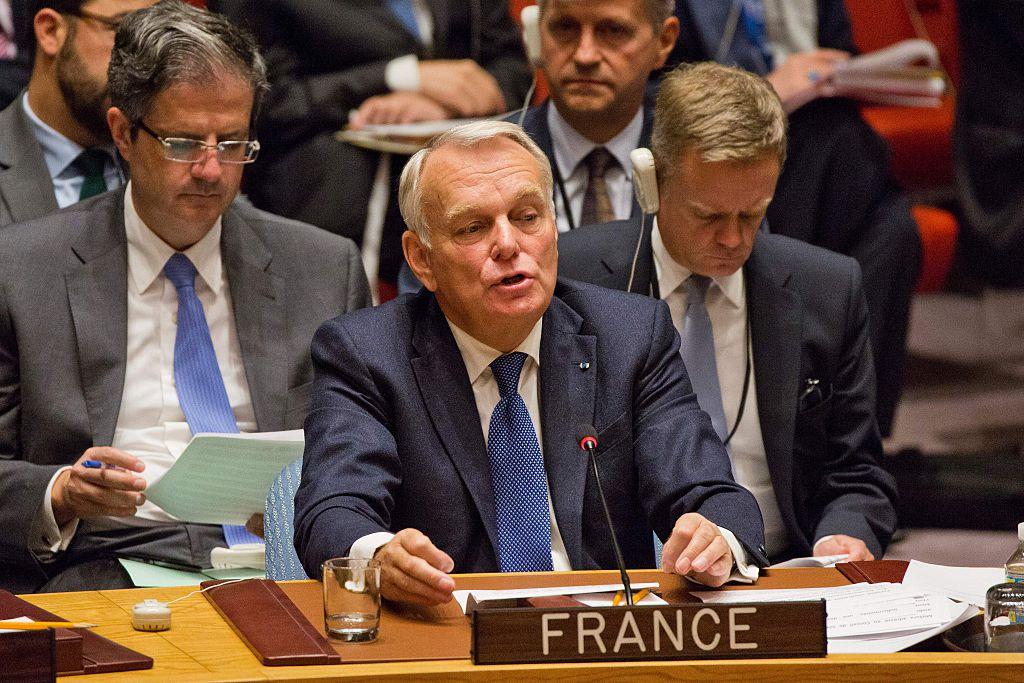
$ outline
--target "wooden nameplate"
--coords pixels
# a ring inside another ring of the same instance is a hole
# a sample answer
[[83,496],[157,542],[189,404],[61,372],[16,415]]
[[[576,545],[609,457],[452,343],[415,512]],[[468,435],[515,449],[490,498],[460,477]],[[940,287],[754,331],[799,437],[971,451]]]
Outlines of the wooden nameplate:
[[736,658],[797,657],[823,657],[827,653],[825,601],[716,604],[694,603],[638,606],[596,607],[494,608],[485,603],[478,604],[472,612],[472,657],[474,664],[493,664]]

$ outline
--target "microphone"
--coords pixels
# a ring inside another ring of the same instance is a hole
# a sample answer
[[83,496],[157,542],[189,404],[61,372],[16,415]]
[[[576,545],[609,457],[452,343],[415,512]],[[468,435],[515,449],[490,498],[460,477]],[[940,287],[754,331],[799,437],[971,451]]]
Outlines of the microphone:
[[627,606],[633,606],[633,598],[629,578],[616,536],[607,502],[603,492],[599,471],[594,453],[598,443],[595,428],[589,424],[580,424],[577,429],[577,441],[581,449],[588,454],[597,485],[597,490],[600,498],[611,539],[615,557],[625,591],[626,602]]

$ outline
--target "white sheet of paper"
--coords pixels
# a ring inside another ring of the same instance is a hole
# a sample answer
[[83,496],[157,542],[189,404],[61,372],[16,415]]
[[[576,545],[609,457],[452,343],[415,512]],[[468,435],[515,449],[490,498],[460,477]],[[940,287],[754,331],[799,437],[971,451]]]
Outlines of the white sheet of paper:
[[244,524],[252,514],[263,511],[268,490],[276,477],[285,466],[302,455],[304,444],[303,430],[236,434],[196,434],[172,467],[146,490],[146,497],[178,520],[195,523],[222,524]]
[[768,568],[779,568],[834,567],[837,562],[844,562],[850,556],[847,554],[834,555],[817,557],[803,557],[795,558],[772,565]]
[[[590,607],[612,607],[616,592],[602,592],[600,593],[572,594],[575,599]],[[636,605],[662,605],[669,604],[664,599],[652,592],[638,602],[633,603]],[[634,594],[639,590],[634,586]]]
[[710,591],[692,592],[702,601],[712,603],[765,602],[826,599],[827,637],[863,636],[907,631],[938,627],[949,620],[948,607],[940,596],[907,589],[898,584],[885,583],[877,584],[864,583],[830,588],[786,589],[755,591]]
[[937,627],[906,633],[895,633],[872,637],[868,636],[856,638],[828,638],[828,654],[846,653],[851,654],[874,654],[889,653],[901,651],[968,620],[978,613],[977,608],[973,605],[947,600],[950,611],[950,620]]
[[940,594],[957,601],[970,603],[979,607],[984,607],[986,591],[992,586],[1005,581],[1005,573],[1003,568],[952,567],[932,564],[911,560],[903,581],[904,586]]
[[[569,595],[573,596],[586,594],[615,592],[624,589],[623,584],[611,584],[579,586],[568,586],[541,588],[532,588],[505,590],[455,590],[453,595],[464,613],[465,612],[469,594],[474,595],[477,601],[511,599]],[[631,588],[636,592],[645,588],[656,589],[661,585],[655,581],[645,583],[631,583]]]

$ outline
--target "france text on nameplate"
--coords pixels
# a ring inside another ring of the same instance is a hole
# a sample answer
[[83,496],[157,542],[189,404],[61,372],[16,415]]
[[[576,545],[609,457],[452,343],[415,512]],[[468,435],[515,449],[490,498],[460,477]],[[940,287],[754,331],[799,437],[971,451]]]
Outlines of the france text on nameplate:
[[825,603],[819,600],[803,602],[714,605],[693,603],[657,606],[482,609],[473,612],[472,658],[475,664],[728,658],[817,657],[826,655]]

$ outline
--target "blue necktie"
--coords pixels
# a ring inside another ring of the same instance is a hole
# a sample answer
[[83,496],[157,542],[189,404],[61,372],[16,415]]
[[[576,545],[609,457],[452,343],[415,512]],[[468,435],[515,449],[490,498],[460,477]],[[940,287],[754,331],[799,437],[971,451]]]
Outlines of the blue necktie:
[[527,354],[516,352],[503,355],[493,361],[490,366],[498,386],[501,397],[491,416],[487,444],[490,460],[498,536],[499,563],[501,572],[552,571],[551,532],[546,471],[534,426],[524,401],[518,392],[518,383]]
[[765,76],[773,70],[773,57],[768,43],[765,16],[765,8],[763,0],[740,0],[741,10],[741,18],[744,29],[751,43],[758,51],[764,64],[765,71],[759,75]]
[[[179,402],[191,432],[239,433],[215,354],[204,310],[194,288],[196,268],[183,253],[176,253],[165,264],[164,273],[176,288],[178,299],[177,327],[173,360],[175,384]],[[262,539],[249,533],[244,526],[223,525],[225,537],[229,547],[241,543],[263,543]]]
[[712,325],[705,304],[706,294],[712,280],[705,276],[693,274],[683,282],[687,300],[682,330],[680,351],[699,404],[710,417],[714,428],[720,439],[724,441],[727,437],[726,424],[718,376]]
[[389,8],[407,30],[415,37],[419,40],[422,40],[413,5],[413,0],[387,0],[387,4]]

